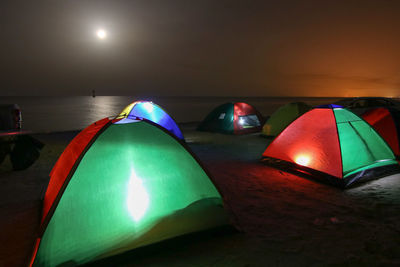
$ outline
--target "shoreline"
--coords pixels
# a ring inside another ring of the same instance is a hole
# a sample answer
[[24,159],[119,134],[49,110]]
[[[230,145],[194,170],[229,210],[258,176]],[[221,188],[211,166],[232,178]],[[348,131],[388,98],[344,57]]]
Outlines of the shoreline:
[[[100,119],[107,117],[117,115],[128,105],[134,101],[141,99],[137,97],[120,96],[79,97],[54,97],[7,97],[0,99],[0,103],[17,103],[22,111],[22,127],[36,133],[46,133],[62,131],[67,131],[73,129],[82,129],[94,122]],[[252,105],[264,116],[272,114],[277,108],[289,102],[303,101],[307,102],[311,105],[333,102],[340,99],[332,98],[268,98],[252,97],[248,98],[234,97],[229,97],[207,98],[209,97],[195,98],[154,97],[152,98],[146,97],[146,99],[152,101],[163,108],[176,122],[181,123],[202,121],[213,108],[226,102],[237,101],[241,102],[244,101]]]

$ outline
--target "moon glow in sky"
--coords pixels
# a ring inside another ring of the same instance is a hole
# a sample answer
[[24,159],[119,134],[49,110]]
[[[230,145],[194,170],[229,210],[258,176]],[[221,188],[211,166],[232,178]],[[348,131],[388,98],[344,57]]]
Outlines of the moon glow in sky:
[[103,29],[98,29],[96,32],[97,37],[102,40],[106,39],[107,37],[107,32]]

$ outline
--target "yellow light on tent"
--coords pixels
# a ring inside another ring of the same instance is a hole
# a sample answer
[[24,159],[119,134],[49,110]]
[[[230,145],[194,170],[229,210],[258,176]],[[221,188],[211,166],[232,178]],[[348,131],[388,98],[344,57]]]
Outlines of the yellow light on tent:
[[136,175],[133,169],[128,183],[128,189],[126,202],[129,213],[136,222],[140,220],[143,217],[149,206],[150,202],[149,196],[143,184],[143,181],[136,176]]
[[309,162],[310,164],[311,158],[309,156],[305,155],[301,154],[303,155],[299,155],[295,158],[295,162],[300,165],[304,166],[308,166]]

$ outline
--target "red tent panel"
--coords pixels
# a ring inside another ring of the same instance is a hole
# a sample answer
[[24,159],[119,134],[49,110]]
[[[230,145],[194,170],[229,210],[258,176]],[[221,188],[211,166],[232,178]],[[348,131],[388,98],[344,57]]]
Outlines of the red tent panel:
[[101,129],[110,121],[108,118],[106,118],[96,122],[83,130],[74,138],[61,155],[57,162],[53,168],[50,174],[51,178],[47,189],[43,203],[43,211],[41,223],[43,222],[55,200],[59,192],[76,161],[89,143],[92,139],[98,132]]
[[400,152],[398,136],[396,126],[392,116],[391,115],[389,110],[385,108],[376,108],[365,112],[361,117],[370,124],[382,137],[388,144],[396,155],[400,155]]
[[244,129],[240,126],[239,121],[239,116],[244,116],[248,115],[253,114],[257,116],[260,122],[261,125],[262,123],[262,117],[260,113],[252,106],[246,103],[240,102],[236,102],[234,105],[234,119],[233,123],[234,127],[234,131],[235,133],[240,132],[251,132],[258,131],[260,130],[262,126],[253,128],[251,129]]
[[342,162],[335,118],[332,109],[313,109],[297,119],[276,137],[272,143],[268,146],[263,155],[265,157],[270,157],[296,163],[337,177],[342,178]]

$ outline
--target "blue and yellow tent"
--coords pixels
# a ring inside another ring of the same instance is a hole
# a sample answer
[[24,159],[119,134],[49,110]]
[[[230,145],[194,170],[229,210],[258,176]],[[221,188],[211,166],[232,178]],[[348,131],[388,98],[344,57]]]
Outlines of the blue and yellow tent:
[[166,129],[172,133],[177,137],[182,140],[184,140],[183,135],[176,122],[169,116],[167,112],[158,105],[150,101],[136,101],[124,108],[124,109],[118,116],[117,118],[143,118],[151,121],[161,126]]

